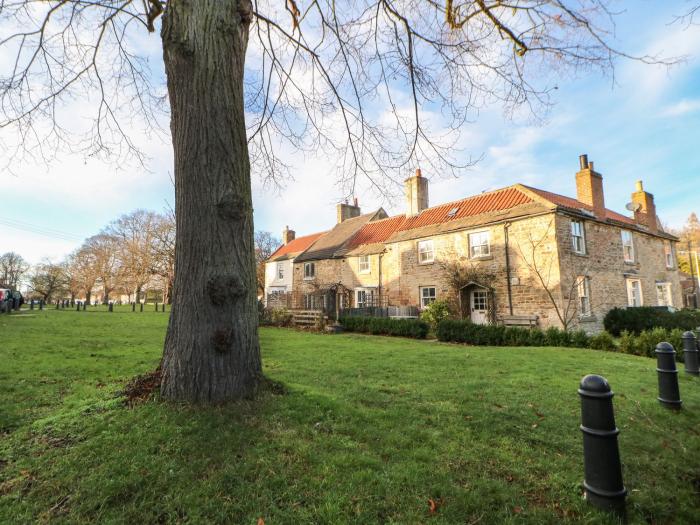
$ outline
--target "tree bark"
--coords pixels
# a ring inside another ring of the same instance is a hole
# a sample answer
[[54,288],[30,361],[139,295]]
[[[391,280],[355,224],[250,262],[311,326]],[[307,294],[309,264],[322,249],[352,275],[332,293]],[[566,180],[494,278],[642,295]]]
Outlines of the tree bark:
[[162,31],[164,58],[171,109],[171,126],[175,166],[176,254],[172,309],[163,355],[161,395],[171,400],[208,403],[222,402],[252,395],[261,379],[261,362],[258,342],[251,186],[245,122],[243,91],[244,63],[251,17],[250,0],[171,0],[167,5]]

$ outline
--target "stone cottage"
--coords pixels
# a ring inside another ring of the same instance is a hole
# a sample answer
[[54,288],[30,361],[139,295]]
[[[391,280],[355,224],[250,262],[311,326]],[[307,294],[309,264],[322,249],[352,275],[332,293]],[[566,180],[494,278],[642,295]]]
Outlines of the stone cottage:
[[419,170],[405,181],[406,213],[389,218],[383,209],[363,215],[357,203],[338,205],[336,225],[292,257],[291,307],[324,309],[331,314],[345,308],[387,306],[423,308],[435,300],[448,300],[456,314],[475,322],[582,328],[590,332],[600,330],[605,313],[613,307],[651,305],[682,307],[682,300],[675,254],[676,238],[661,229],[652,194],[645,191],[641,181],[637,183],[628,206],[633,215],[628,216],[606,209],[602,175],[595,171],[592,163],[582,154],[576,180],[576,199],[518,184],[429,208],[428,181]]

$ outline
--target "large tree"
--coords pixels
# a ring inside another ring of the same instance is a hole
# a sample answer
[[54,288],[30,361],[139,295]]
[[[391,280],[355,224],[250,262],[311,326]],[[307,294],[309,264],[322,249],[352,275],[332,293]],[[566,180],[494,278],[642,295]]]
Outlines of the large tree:
[[24,274],[28,271],[30,266],[22,257],[22,256],[14,252],[7,252],[0,256],[0,285],[15,289],[19,287],[20,281]]
[[[157,127],[159,102],[165,100],[139,44],[143,31],[160,29],[167,88],[174,167],[177,240],[173,307],[162,360],[162,395],[173,400],[217,402],[253,394],[261,380],[261,363],[257,333],[256,286],[251,189],[251,160],[264,178],[276,178],[285,168],[280,139],[298,148],[336,157],[341,187],[350,194],[360,179],[381,191],[420,164],[430,173],[457,173],[471,161],[458,150],[459,131],[487,104],[496,102],[510,112],[520,107],[539,112],[556,86],[551,72],[593,67],[608,72],[620,53],[609,46],[614,17],[602,0],[534,0],[490,1],[362,0],[355,2],[284,0],[60,0],[48,1],[14,0],[0,3],[0,53],[13,56],[0,77],[0,125],[12,128],[20,139],[18,150],[40,153],[62,146],[81,147],[86,154],[108,156],[128,152],[142,158],[138,140],[124,125],[135,121]],[[73,138],[74,115],[64,113],[62,104],[78,97],[94,109],[94,125],[80,142]]]
[[56,263],[49,260],[45,260],[35,266],[29,276],[28,283],[30,290],[35,294],[39,295],[46,303],[50,303],[53,299],[62,299],[66,291],[66,276],[64,272],[64,265]]

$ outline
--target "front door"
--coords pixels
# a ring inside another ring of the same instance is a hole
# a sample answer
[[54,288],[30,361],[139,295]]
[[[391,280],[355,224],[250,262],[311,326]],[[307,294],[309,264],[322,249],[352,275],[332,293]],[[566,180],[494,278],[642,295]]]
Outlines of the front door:
[[470,316],[473,323],[478,324],[488,324],[488,294],[487,290],[479,289],[475,289],[470,292],[470,305],[471,309]]

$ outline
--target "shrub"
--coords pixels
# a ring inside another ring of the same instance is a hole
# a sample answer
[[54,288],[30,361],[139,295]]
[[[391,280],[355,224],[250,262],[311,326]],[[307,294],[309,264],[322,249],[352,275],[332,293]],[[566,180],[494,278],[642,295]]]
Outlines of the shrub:
[[589,348],[598,350],[611,351],[616,351],[617,349],[615,342],[612,336],[608,332],[604,331],[591,337],[588,344]]
[[399,319],[367,317],[356,317],[342,317],[340,321],[346,331],[354,332],[367,333],[375,335],[382,335],[399,336],[422,339],[426,337],[429,330],[429,326],[425,321],[413,319]]
[[283,327],[290,326],[292,322],[293,316],[286,308],[272,308],[266,310],[266,314],[265,317],[270,325]]
[[618,336],[625,330],[637,336],[644,331],[656,328],[690,330],[700,325],[700,311],[687,309],[673,312],[661,307],[634,307],[630,308],[614,308],[607,313],[604,319],[604,328],[614,336]]
[[444,320],[437,325],[436,336],[440,341],[464,343],[475,345],[506,346],[576,346],[584,348],[588,346],[588,337],[583,331],[567,332],[554,328],[550,328],[545,332],[536,328],[529,329],[516,327],[508,327],[497,325],[481,325],[475,324],[468,320]]
[[451,317],[452,313],[451,314],[449,303],[444,300],[439,300],[431,303],[426,307],[420,315],[420,319],[426,322],[434,329],[437,327],[438,323]]

